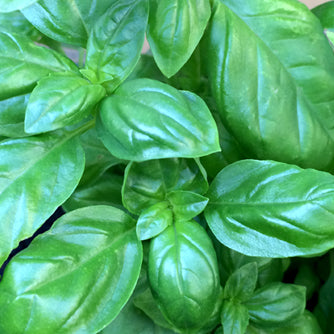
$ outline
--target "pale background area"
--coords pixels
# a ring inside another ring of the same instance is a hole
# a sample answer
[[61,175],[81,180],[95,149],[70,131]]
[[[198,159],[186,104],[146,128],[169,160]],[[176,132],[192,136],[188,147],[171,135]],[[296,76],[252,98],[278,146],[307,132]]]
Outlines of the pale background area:
[[325,0],[299,0],[304,3],[309,7],[312,8],[316,6],[325,2],[328,2],[328,0],[327,1]]

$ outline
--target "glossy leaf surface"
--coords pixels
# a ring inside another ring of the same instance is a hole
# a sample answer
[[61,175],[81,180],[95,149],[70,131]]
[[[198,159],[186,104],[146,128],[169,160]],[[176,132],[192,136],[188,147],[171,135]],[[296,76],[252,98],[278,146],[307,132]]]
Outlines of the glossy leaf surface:
[[178,190],[176,191],[172,191],[167,194],[167,199],[171,205],[173,213],[174,221],[181,221],[190,220],[198,215],[203,211],[206,206],[208,202],[208,198],[193,192],[189,191]]
[[162,201],[164,202],[159,202],[148,208],[142,211],[139,217],[136,228],[138,237],[140,240],[144,240],[149,239],[156,236],[162,232],[170,225],[172,225],[173,221],[173,213],[170,207],[170,204],[166,201]]
[[109,93],[112,93],[131,72],[139,59],[144,41],[148,15],[148,0],[119,0],[113,2],[111,7],[108,10],[96,23],[88,40],[87,49],[86,65],[82,73],[94,83],[98,83],[103,84]]
[[55,130],[59,128],[77,123],[86,117],[89,116],[95,106],[106,94],[105,89],[99,85],[94,85],[72,72],[65,72],[61,73],[53,73],[39,81],[32,93],[30,97],[26,112],[25,123],[25,132],[33,134]]
[[150,0],[150,13],[148,31],[147,35],[150,46],[156,62],[162,72],[165,76],[170,77],[176,73],[186,62],[190,57],[202,37],[211,13],[209,1],[203,0],[172,0],[168,1]]
[[270,161],[243,160],[228,166],[221,171],[212,183],[207,195],[210,201],[205,211],[206,218],[212,231],[219,241],[229,247],[250,256],[279,257],[285,257],[303,255],[317,255],[333,247],[334,227],[333,223],[334,203],[334,176],[327,173],[309,169],[302,169],[296,166]]
[[103,101],[97,122],[98,133],[102,141],[112,154],[119,158],[136,161],[175,157],[195,158],[215,152],[220,150],[217,127],[208,108],[202,99],[192,93],[178,90],[168,85],[150,79],[137,79],[123,84],[114,94]]
[[232,301],[224,301],[222,311],[221,320],[223,328],[223,334],[244,334],[248,325],[249,321],[249,316],[247,307],[245,305],[237,303],[233,303]]
[[152,239],[150,245],[148,275],[152,293],[165,317],[176,327],[181,331],[192,330],[197,330],[205,324],[213,311],[216,300],[219,295],[219,277],[216,256],[211,241],[203,228],[197,222],[184,222],[180,223],[176,222],[173,226],[168,227],[163,233]]
[[285,322],[295,319],[303,314],[305,307],[305,295],[306,289],[300,286],[289,284],[285,284],[277,282],[265,286],[255,291],[253,295],[245,304],[248,309],[250,317],[250,320],[263,326],[284,326]]
[[39,0],[0,0],[0,13],[7,13],[23,9],[28,6],[38,1]]
[[125,304],[133,291],[139,275],[142,258],[142,251],[141,244],[136,237],[134,221],[122,211],[108,206],[95,206],[77,210],[65,215],[57,221],[51,231],[45,233],[34,240],[27,250],[14,257],[5,272],[0,285],[0,301],[1,309],[7,316],[0,321],[0,328],[2,333],[54,333],[58,332],[67,333],[96,333],[114,319]]
[[9,137],[22,137],[27,136],[24,130],[24,125],[25,113],[29,98],[31,94],[22,95],[13,97],[5,100],[0,101],[0,134]]
[[60,205],[69,197],[76,187],[82,174],[84,166],[84,153],[77,138],[72,138],[73,134],[62,132],[52,136],[44,135],[44,136],[5,140],[0,143],[0,258],[1,265],[12,249],[16,248],[20,241],[32,235],[56,209]]
[[195,192],[201,194],[205,193],[208,189],[208,185],[205,172],[199,162],[194,159],[174,159],[152,160],[140,163],[132,162],[126,167],[124,182],[122,190],[123,205],[131,212],[138,215],[145,209],[159,202],[164,201],[168,192],[175,190],[182,190]]
[[334,152],[332,107],[334,102],[334,78],[329,74],[334,72],[334,58],[318,21],[305,6],[296,1],[279,0],[274,3],[270,0],[242,1],[222,1],[216,0],[214,6],[214,12],[208,32],[207,41],[207,59],[211,86],[224,124],[250,157],[261,159],[271,159],[318,169],[329,170],[333,168]]
[[40,79],[52,72],[59,72],[68,71],[77,72],[77,67],[71,60],[50,49],[35,45],[30,39],[14,34],[9,34],[4,32],[0,32],[0,48],[2,52],[0,56],[0,101],[14,96],[29,93]]
[[111,4],[110,0],[87,0],[83,1],[77,0],[40,0],[22,11],[25,17],[40,31],[47,36],[60,42],[86,47],[86,45],[89,34],[97,19],[104,14]]

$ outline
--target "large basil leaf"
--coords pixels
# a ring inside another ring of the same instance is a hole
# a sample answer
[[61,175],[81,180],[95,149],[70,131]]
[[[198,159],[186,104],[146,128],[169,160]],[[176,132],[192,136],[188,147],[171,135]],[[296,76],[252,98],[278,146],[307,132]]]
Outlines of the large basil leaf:
[[246,306],[240,303],[234,303],[231,301],[224,301],[223,306],[221,317],[221,321],[223,326],[223,334],[245,334],[246,329],[249,323],[249,317],[248,310]]
[[244,304],[248,309],[249,315],[251,321],[265,327],[275,326],[279,326],[283,327],[288,321],[295,319],[303,314],[305,307],[305,294],[306,290],[305,287],[277,282],[265,286],[255,291],[254,295]]
[[97,128],[101,139],[112,154],[119,158],[137,161],[174,157],[200,157],[220,150],[217,126],[208,108],[202,99],[192,93],[184,91],[179,91],[172,87],[163,83],[148,79],[137,79],[132,81],[124,83],[114,94],[103,101],[97,121]]
[[122,192],[123,203],[126,208],[131,212],[138,215],[145,209],[159,202],[164,201],[168,192],[175,190],[182,190],[195,192],[201,194],[205,193],[208,188],[205,171],[198,161],[194,159],[175,159],[152,160],[140,163],[132,162],[126,168]]
[[318,20],[314,16],[305,6],[297,1],[278,0],[273,3],[271,0],[235,1],[231,0],[223,1],[216,0],[214,4],[214,14],[208,31],[207,42],[207,58],[210,79],[214,96],[224,123],[233,136],[236,137],[248,156],[260,159],[271,159],[319,169],[329,170],[333,168],[334,160],[334,119],[332,115],[334,100],[334,79],[331,74],[334,70],[334,58]]
[[40,79],[52,72],[57,72],[70,71],[77,72],[78,70],[75,64],[69,59],[50,49],[36,45],[29,39],[19,35],[0,32],[0,48],[2,52],[0,56],[0,101],[14,96],[29,93]]
[[71,212],[59,219],[51,230],[36,238],[28,248],[13,258],[5,271],[0,286],[0,304],[2,312],[7,315],[1,319],[0,326],[1,332],[5,334],[20,333],[27,333],[39,334],[60,332],[69,334],[82,332],[89,333],[95,333],[103,328],[114,319],[128,300],[134,289],[140,272],[142,257],[142,247],[136,236],[135,229],[135,222],[122,211],[112,207],[104,206],[93,206]]
[[113,1],[107,0],[87,0],[83,1],[79,0],[40,0],[22,11],[24,15],[36,28],[49,37],[60,42],[86,47],[87,40],[90,32],[96,21],[99,17],[103,15],[110,6]]
[[108,93],[112,93],[131,72],[139,59],[145,38],[145,34],[148,16],[148,0],[117,0],[109,9],[98,21],[94,27],[88,41],[87,47],[86,68],[81,72],[93,82],[103,84],[106,88]]
[[24,132],[24,127],[25,113],[26,109],[30,95],[29,93],[25,95],[17,96],[4,100],[0,101],[0,134],[9,137],[23,137],[28,135]]
[[205,212],[206,218],[212,231],[219,241],[229,247],[247,255],[270,257],[286,257],[302,255],[317,255],[334,247],[334,176],[327,173],[309,169],[302,169],[296,166],[270,161],[242,160],[226,167],[220,172],[212,183],[206,195],[210,200]]
[[31,95],[29,101],[26,112],[25,123],[25,132],[33,134],[55,130],[59,128],[77,123],[89,115],[95,106],[106,94],[105,90],[102,86],[91,84],[86,80],[72,72],[63,72],[59,73],[52,73],[47,77],[40,80]]
[[14,11],[23,9],[28,6],[38,1],[39,0],[0,0],[0,13],[5,13],[12,12]]
[[150,13],[147,37],[155,60],[160,69],[165,76],[170,77],[176,73],[186,62],[190,57],[201,38],[204,32],[211,13],[210,4],[208,0],[172,0],[166,1],[150,0]]
[[169,227],[162,233],[150,241],[150,245],[148,269],[148,277],[153,295],[166,319],[170,322],[182,332],[188,332],[193,331],[197,334],[199,329],[205,325],[213,311],[220,291],[218,267],[216,256],[211,241],[203,227],[197,223],[188,221],[190,222],[177,222],[172,226]]
[[1,265],[12,249],[18,245],[19,241],[32,235],[56,209],[60,205],[69,197],[76,187],[83,172],[84,164],[84,153],[77,138],[73,138],[73,133],[60,132],[56,134],[20,139],[8,139],[0,143],[0,261]]
[[334,3],[333,1],[329,1],[326,3],[324,3],[312,9],[312,11],[319,19],[324,29],[324,33],[325,33],[329,41],[332,48],[334,48]]

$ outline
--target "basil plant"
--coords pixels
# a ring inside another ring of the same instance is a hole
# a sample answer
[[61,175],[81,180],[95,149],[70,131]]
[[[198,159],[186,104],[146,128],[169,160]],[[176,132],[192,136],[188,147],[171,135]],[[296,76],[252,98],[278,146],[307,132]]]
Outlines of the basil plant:
[[[331,334],[334,327],[334,92],[334,0],[312,10],[295,0],[0,0],[0,267],[0,334],[138,334],[223,334]],[[46,232],[36,233],[44,223],[61,206],[63,213]],[[34,236],[25,249],[18,251],[19,243]],[[141,52],[146,38],[150,51]]]

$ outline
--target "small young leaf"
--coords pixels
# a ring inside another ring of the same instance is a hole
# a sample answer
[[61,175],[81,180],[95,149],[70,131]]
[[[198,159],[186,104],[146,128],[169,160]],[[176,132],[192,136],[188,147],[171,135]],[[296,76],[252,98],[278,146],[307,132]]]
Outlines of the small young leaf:
[[156,236],[162,232],[170,225],[172,225],[173,221],[173,213],[170,207],[170,205],[167,201],[163,201],[155,204],[152,206],[142,211],[139,217],[137,224],[137,235],[140,240],[144,240],[149,239]]
[[121,159],[137,161],[174,157],[194,158],[206,155],[220,150],[217,126],[208,108],[202,99],[193,93],[178,90],[160,82],[148,79],[137,79],[125,83],[111,96],[103,101],[97,121],[97,130],[102,141],[112,154]]
[[132,162],[128,165],[125,171],[125,176],[122,191],[123,205],[131,212],[138,215],[145,209],[159,202],[164,201],[168,192],[175,190],[179,190],[190,191],[202,194],[206,192],[208,188],[205,171],[198,161],[194,159],[175,159],[152,160],[140,163]]
[[38,1],[39,0],[0,0],[0,13],[7,13],[12,12],[17,10],[21,10],[25,8]]
[[112,93],[126,78],[131,72],[139,59],[144,41],[148,15],[148,0],[119,0],[113,2],[111,6],[108,10],[96,23],[89,37],[87,48],[86,68],[80,72],[94,83],[103,84],[109,93]]
[[190,57],[201,38],[204,32],[211,13],[210,5],[209,1],[203,0],[172,0],[166,1],[150,0],[150,12],[147,36],[153,55],[158,66],[165,76],[170,77],[176,73],[186,62]]
[[211,199],[205,211],[205,216],[212,231],[219,241],[233,249],[250,256],[277,257],[288,257],[302,255],[317,255],[334,247],[334,176],[325,172],[309,169],[302,169],[296,166],[270,161],[242,160],[226,167],[220,172],[212,183],[206,196]]
[[31,236],[71,194],[78,184],[84,168],[84,152],[77,138],[73,138],[72,133],[61,132],[51,135],[45,135],[20,139],[8,139],[0,143],[0,265],[5,261],[11,250],[17,247],[19,241]]
[[258,276],[257,262],[252,262],[243,266],[235,271],[229,278],[226,283],[224,290],[224,298],[227,299],[237,300],[239,302],[243,302],[249,299],[253,294],[256,287]]
[[0,100],[7,99],[19,95],[30,93],[38,81],[52,72],[56,72],[71,71],[78,74],[78,69],[74,63],[69,59],[50,49],[36,45],[30,40],[20,35],[0,32],[0,48],[2,52],[0,56]]
[[247,307],[245,305],[225,300],[223,304],[223,307],[221,315],[221,320],[223,328],[223,334],[245,334],[246,329],[249,323],[249,316]]
[[135,229],[135,223],[130,216],[115,208],[107,206],[94,206],[77,210],[65,215],[58,220],[50,231],[37,237],[27,249],[15,256],[6,269],[0,285],[0,305],[2,312],[7,315],[1,318],[0,327],[1,333],[28,333],[40,334],[61,332],[65,334],[84,332],[89,333],[96,333],[107,325],[116,317],[131,295],[135,287],[140,271],[142,259],[142,247],[136,236]]
[[174,219],[175,221],[179,221],[190,220],[198,215],[203,211],[206,206],[208,202],[208,198],[207,198],[196,193],[190,191],[176,190],[177,191],[172,191],[168,193],[166,198],[171,203]]
[[306,291],[305,287],[289,284],[285,284],[278,282],[267,285],[255,291],[254,295],[244,304],[248,309],[251,321],[265,327],[276,326],[282,326],[287,322],[301,316],[305,309],[306,299]]

